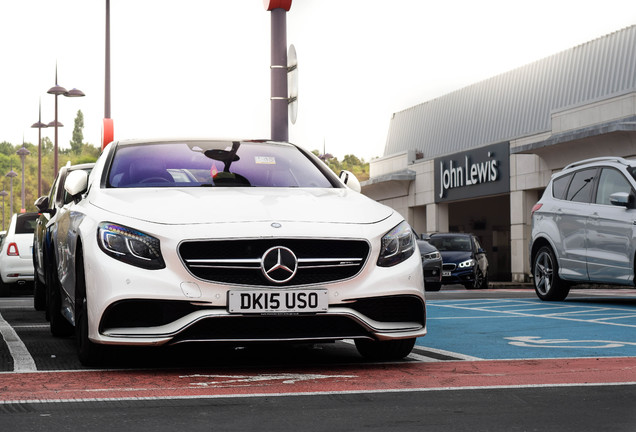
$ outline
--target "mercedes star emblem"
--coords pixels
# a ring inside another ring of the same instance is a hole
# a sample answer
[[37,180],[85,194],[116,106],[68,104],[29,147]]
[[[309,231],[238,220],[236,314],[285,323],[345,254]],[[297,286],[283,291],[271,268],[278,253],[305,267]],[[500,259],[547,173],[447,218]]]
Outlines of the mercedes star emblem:
[[269,249],[264,253],[261,259],[261,269],[265,277],[270,281],[274,283],[281,284],[287,282],[293,278],[297,271],[298,261],[294,253],[288,248],[281,246],[277,246]]

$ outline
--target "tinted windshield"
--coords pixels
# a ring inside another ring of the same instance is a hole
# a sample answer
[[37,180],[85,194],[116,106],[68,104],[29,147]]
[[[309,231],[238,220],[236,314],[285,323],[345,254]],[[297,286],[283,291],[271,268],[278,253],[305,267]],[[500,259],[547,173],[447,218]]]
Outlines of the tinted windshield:
[[440,251],[471,251],[472,249],[470,238],[466,236],[433,236],[428,241]]
[[334,187],[315,164],[294,146],[274,143],[239,142],[197,142],[151,143],[118,146],[114,155],[108,177],[108,187],[168,187],[229,186],[285,187],[308,187],[329,188]]

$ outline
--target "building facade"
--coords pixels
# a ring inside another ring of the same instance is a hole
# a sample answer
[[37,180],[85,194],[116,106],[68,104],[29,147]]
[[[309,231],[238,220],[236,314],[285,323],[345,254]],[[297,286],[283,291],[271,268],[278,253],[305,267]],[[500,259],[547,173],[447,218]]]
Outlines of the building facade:
[[478,236],[489,258],[491,280],[528,282],[530,270],[528,251],[531,227],[531,208],[540,197],[552,174],[574,161],[601,156],[620,156],[628,158],[636,156],[636,26],[632,26],[503,74],[394,114],[391,120],[383,157],[370,163],[370,179],[362,184],[362,193],[399,211],[418,233],[443,232],[472,232]]

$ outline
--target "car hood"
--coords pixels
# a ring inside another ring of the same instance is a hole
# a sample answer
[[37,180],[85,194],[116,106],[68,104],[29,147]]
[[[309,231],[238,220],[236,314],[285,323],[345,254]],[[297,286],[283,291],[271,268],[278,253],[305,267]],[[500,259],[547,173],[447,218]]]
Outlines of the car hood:
[[189,188],[100,189],[99,193],[89,197],[90,203],[108,212],[145,221],[166,224],[198,224],[220,222],[258,222],[262,221],[371,224],[386,219],[392,214],[393,210],[349,189],[297,188],[215,188],[199,187]]
[[471,258],[472,256],[471,252],[465,251],[440,251],[444,263],[459,263],[467,260]]

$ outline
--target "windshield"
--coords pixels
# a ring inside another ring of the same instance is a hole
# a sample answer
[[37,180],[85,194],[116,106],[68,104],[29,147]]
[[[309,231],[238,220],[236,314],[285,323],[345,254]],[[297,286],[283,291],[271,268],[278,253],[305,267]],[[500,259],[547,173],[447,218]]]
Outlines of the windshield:
[[112,160],[108,176],[107,186],[115,188],[146,187],[188,187],[209,186],[302,187],[327,188],[335,187],[311,160],[294,146],[282,144],[257,142],[197,141],[195,142],[150,143],[122,145],[117,148]]
[[469,237],[461,236],[433,236],[428,241],[440,251],[471,251],[472,249],[471,242]]

